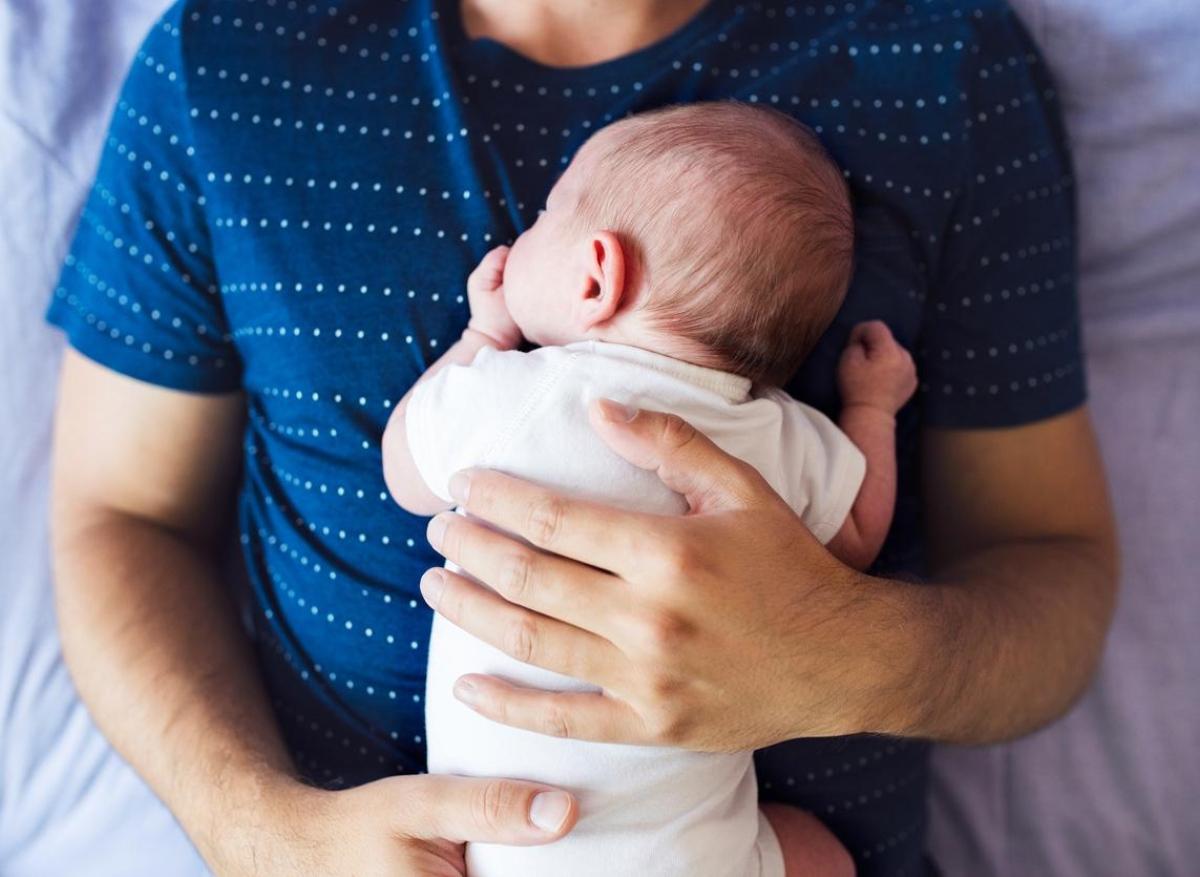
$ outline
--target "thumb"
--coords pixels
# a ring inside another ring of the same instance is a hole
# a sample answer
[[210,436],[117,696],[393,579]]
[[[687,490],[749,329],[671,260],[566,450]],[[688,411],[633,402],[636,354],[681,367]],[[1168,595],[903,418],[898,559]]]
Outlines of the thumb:
[[684,496],[693,512],[709,512],[746,506],[751,498],[769,488],[758,473],[746,463],[726,453],[689,423],[675,415],[630,408],[608,399],[597,399],[590,407],[589,415],[594,429],[611,449],[632,464],[646,470],[653,470],[667,487]]
[[436,775],[411,778],[421,781],[421,791],[410,799],[400,827],[409,836],[429,840],[443,840],[455,843],[481,842],[511,845],[538,845],[558,839],[573,828],[578,818],[578,803],[566,792],[533,783],[507,780]]

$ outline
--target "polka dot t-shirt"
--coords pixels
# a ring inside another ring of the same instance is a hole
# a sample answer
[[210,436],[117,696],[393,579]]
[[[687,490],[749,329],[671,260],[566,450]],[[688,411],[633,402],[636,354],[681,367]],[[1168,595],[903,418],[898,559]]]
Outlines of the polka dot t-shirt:
[[[530,225],[557,175],[591,132],[630,112],[680,101],[734,98],[788,111],[816,129],[845,170],[857,205],[857,274],[842,314],[788,389],[806,402],[836,413],[834,367],[850,327],[861,319],[882,318],[918,357],[922,391],[899,420],[901,492],[893,531],[878,568],[919,574],[922,567],[915,447],[921,426],[984,428],[1029,423],[1074,408],[1083,400],[1075,293],[1072,190],[1053,86],[1032,45],[1007,7],[994,1],[747,3],[713,0],[678,32],[627,57],[580,69],[547,69],[492,41],[466,38],[456,3],[427,0],[193,0],[176,4],[151,31],[125,84],[49,315],[82,354],[134,378],[182,391],[245,394],[248,410],[239,501],[239,535],[250,581],[256,640],[272,701],[297,763],[317,782],[337,786],[424,767],[423,690],[430,614],[418,595],[419,574],[441,561],[424,542],[424,522],[391,503],[381,474],[380,438],[391,409],[415,380],[459,335],[468,317],[464,280],[482,254]],[[859,737],[787,743],[759,755],[762,794],[815,810],[849,846],[864,876],[921,873],[927,748],[918,742]]]

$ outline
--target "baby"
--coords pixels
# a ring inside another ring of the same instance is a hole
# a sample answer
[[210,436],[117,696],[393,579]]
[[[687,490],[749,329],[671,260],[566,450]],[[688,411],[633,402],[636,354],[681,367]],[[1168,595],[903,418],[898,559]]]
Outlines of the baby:
[[[412,513],[433,514],[450,508],[449,478],[466,467],[492,467],[585,498],[650,513],[681,514],[687,505],[654,476],[622,460],[601,442],[589,425],[589,405],[599,398],[681,415],[728,452],[754,465],[828,548],[845,562],[863,569],[875,558],[890,525],[895,496],[894,415],[916,388],[913,361],[880,322],[857,326],[839,364],[840,426],[777,389],[797,370],[841,306],[852,271],[852,212],[842,176],[810,131],[782,114],[733,103],[678,106],[632,117],[598,132],[583,146],[550,193],[540,218],[511,245],[490,251],[467,281],[471,318],[463,336],[419,381],[395,410],[384,438],[385,474],[395,500]],[[758,877],[839,877],[854,871],[848,855],[815,818],[781,806],[759,811],[752,753],[718,754],[595,743],[544,736],[488,722],[452,697],[453,682],[466,673],[486,673],[541,689],[596,691],[580,681],[517,662],[437,616],[431,634],[426,708],[430,772],[520,778],[560,786],[579,796],[581,819],[566,839],[540,847],[469,844],[466,860],[471,877]],[[528,353],[517,349],[523,339],[540,346]]]

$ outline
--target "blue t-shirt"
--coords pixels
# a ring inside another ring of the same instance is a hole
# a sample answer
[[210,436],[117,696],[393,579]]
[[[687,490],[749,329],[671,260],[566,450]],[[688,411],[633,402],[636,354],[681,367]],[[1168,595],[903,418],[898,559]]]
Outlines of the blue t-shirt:
[[[423,687],[430,615],[417,590],[420,573],[441,560],[424,542],[424,522],[391,502],[381,474],[380,437],[393,405],[466,324],[465,277],[483,253],[531,224],[555,178],[588,135],[623,114],[674,102],[731,97],[785,110],[814,127],[849,175],[858,219],[857,274],[841,315],[788,389],[811,404],[835,413],[834,366],[853,323],[881,317],[918,357],[922,392],[902,413],[899,432],[901,491],[893,532],[877,567],[882,571],[922,571],[915,445],[920,427],[1003,427],[1047,418],[1084,401],[1075,297],[1072,187],[1052,84],[1025,32],[1000,0],[772,4],[714,0],[676,33],[627,57],[579,69],[548,69],[491,40],[467,40],[455,2],[359,0],[188,0],[172,7],[142,46],[120,97],[97,177],[48,315],[85,356],[135,378],[187,392],[244,392],[248,409],[239,504],[239,536],[252,583],[256,638],[272,701],[297,763],[318,782],[335,786],[423,768]],[[920,872],[928,756],[921,742],[864,737],[787,743],[759,756],[763,795],[813,809],[847,843],[865,877]]]

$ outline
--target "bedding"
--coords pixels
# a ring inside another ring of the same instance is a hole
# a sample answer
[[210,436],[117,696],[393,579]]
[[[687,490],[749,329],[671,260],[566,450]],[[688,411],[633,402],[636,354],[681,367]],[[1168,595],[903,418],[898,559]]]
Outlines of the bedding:
[[[1200,615],[1200,592],[1194,586],[1200,546],[1193,533],[1200,507],[1200,251],[1200,20],[1193,0],[1014,0],[1059,78],[1080,181],[1082,288],[1093,410],[1110,472],[1122,534],[1125,576],[1121,605],[1098,681],[1066,721],[1017,743],[980,750],[941,750],[934,806],[934,849],[946,873],[1001,877],[1191,874],[1200,860],[1200,834],[1193,830],[1200,764],[1194,729],[1200,721],[1200,642],[1187,626]],[[10,877],[71,874],[86,877],[186,877],[205,873],[198,858],[167,812],[101,738],[72,691],[54,632],[45,523],[49,445],[58,339],[42,322],[45,303],[92,174],[116,89],[138,42],[167,0],[6,0],[0,7],[0,404],[0,874]]]
[[62,661],[54,626],[46,527],[49,447],[59,340],[43,323],[44,308],[82,199],[89,185],[116,88],[145,29],[166,4],[163,0],[89,0],[78,3],[8,0],[0,6],[0,281],[0,807],[0,873],[6,877],[190,877],[206,873],[192,847],[166,810],[105,742],[78,701]]
[[1194,0],[1012,0],[1044,52],[1059,83],[1076,168],[1080,213],[1081,300],[1093,415],[1106,459],[1121,536],[1123,580],[1120,604],[1097,681],[1064,721],[1013,744],[977,750],[941,748],[935,759],[932,847],[946,874],[979,877],[1180,877],[1197,873],[1200,851],[1195,812],[1200,800],[1200,686],[1200,641],[1193,630],[1200,613],[1200,544],[1194,534],[1200,518],[1200,255],[1200,12]]

